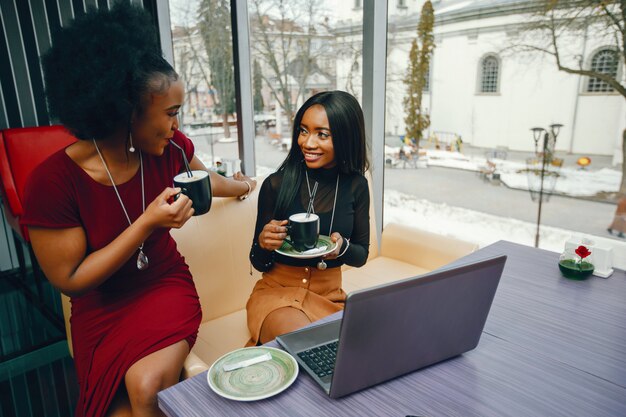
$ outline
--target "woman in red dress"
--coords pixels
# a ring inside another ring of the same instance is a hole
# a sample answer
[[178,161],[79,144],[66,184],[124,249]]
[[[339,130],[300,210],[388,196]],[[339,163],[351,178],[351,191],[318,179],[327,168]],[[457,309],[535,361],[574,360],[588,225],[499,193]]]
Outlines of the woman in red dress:
[[[49,110],[80,140],[53,155],[35,170],[27,184],[24,223],[28,228],[34,250],[42,269],[52,284],[72,298],[72,339],[80,389],[76,416],[161,416],[156,400],[157,392],[178,382],[184,361],[195,341],[202,314],[196,290],[189,270],[169,233],[169,229],[182,227],[194,213],[190,201],[184,194],[172,202],[181,189],[172,188],[174,176],[184,169],[181,151],[170,143],[175,142],[186,154],[192,169],[206,169],[195,156],[192,142],[178,131],[177,113],[184,101],[184,86],[173,68],[162,58],[150,17],[141,9],[122,1],[111,10],[91,11],[55,35],[53,46],[43,59]],[[213,194],[219,196],[244,196],[256,186],[255,181],[239,173],[231,180],[210,172]]]

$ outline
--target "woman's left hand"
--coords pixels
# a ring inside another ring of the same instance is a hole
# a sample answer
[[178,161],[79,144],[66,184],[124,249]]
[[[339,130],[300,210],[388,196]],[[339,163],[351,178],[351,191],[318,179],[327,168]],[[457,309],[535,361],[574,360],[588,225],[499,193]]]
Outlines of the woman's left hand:
[[243,174],[243,173],[239,171],[235,173],[234,173],[232,178],[235,180],[239,181],[246,182],[250,185],[250,189],[248,193],[248,194],[252,192],[256,187],[257,185],[257,181]]
[[330,237],[332,242],[337,242],[337,246],[336,247],[333,251],[322,257],[324,259],[336,259],[338,256],[342,247],[343,243],[343,237],[337,232],[333,232]]

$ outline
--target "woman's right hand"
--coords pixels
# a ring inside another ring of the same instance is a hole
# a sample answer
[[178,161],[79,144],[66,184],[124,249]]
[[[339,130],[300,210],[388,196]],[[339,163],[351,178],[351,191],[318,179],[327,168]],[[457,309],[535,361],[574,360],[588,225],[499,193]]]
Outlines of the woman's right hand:
[[287,234],[287,230],[286,226],[288,222],[287,220],[272,220],[264,226],[259,236],[259,246],[266,250],[272,251],[280,248]]
[[181,228],[193,214],[192,201],[185,195],[181,193],[181,189],[168,187],[146,208],[145,214],[153,228]]

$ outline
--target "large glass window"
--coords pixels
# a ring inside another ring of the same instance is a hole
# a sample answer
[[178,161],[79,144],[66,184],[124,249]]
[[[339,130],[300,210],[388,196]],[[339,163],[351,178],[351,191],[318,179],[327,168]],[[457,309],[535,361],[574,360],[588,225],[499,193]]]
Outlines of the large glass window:
[[[410,90],[409,80],[411,43],[416,39],[421,48],[418,28],[423,2],[406,2],[408,9],[405,13],[390,6],[388,13],[387,79],[384,196],[384,224],[395,222],[485,245],[501,239],[561,251],[569,237],[585,235],[598,242],[619,241],[618,229],[608,233],[607,228],[620,227],[615,205],[622,175],[620,162],[623,110],[623,98],[616,94],[608,96],[579,95],[580,78],[559,70],[552,55],[542,55],[541,50],[551,50],[545,32],[531,28],[518,32],[534,17],[511,7],[493,6],[501,18],[487,18],[491,7],[470,2],[454,4],[432,1],[436,17],[433,29],[435,47],[425,76],[429,83],[418,99],[417,89]],[[579,32],[575,29],[560,29],[561,64],[579,66],[576,53],[605,42],[602,31],[592,26]],[[589,68],[619,78],[618,63],[624,57],[606,46],[595,52],[589,62]],[[612,91],[608,83],[591,77],[584,85],[585,90],[596,92]],[[410,128],[421,118],[419,138]]]
[[295,1],[273,0],[248,0],[248,11],[250,22],[250,32],[251,58],[253,62],[253,87],[256,135],[255,150],[257,174],[262,175],[274,171],[285,158],[292,141],[292,123],[295,113],[306,99],[318,92],[337,89],[351,92],[360,99],[362,42],[362,10],[354,11],[349,3],[330,0],[301,0]]
[[[257,175],[263,175],[276,169],[285,157],[291,145],[292,119],[299,106],[310,96],[321,91],[336,89],[348,91],[360,98],[361,81],[362,33],[362,8],[355,9],[353,4],[335,0],[248,0],[250,35],[255,134],[255,149]],[[170,0],[175,66],[186,85],[186,102],[181,114],[182,129],[194,142],[198,155],[206,165],[216,167],[224,158],[238,158],[232,35],[231,31],[230,0]]]
[[[505,51],[494,54],[496,46],[523,39],[516,31],[531,18],[513,7],[497,6],[503,21],[495,22],[485,10],[468,1],[450,6],[447,2],[433,2],[437,18],[432,33],[435,46],[424,74],[425,85],[410,91],[422,91],[418,101],[408,99],[408,75],[411,46],[417,36],[422,2],[405,2],[407,9],[388,8],[386,105],[385,124],[384,223],[397,222],[485,245],[500,239],[539,246],[559,252],[570,235],[585,234],[598,239],[620,239],[619,235],[606,233],[614,218],[616,197],[622,176],[621,151],[615,145],[621,138],[622,98],[618,95],[580,95],[580,79],[559,70],[551,59],[535,54],[541,47],[527,48],[524,53]],[[346,90],[362,100],[363,69],[373,64],[363,61],[363,7],[355,8],[358,2],[334,0],[247,0],[248,9],[255,130],[255,164],[258,175],[266,175],[279,167],[291,145],[292,119],[299,106],[315,92],[332,89]],[[191,2],[171,0],[173,16],[186,7],[188,19],[173,19],[176,66],[186,82],[188,94],[182,124],[209,166],[219,158],[237,157],[235,115],[228,110],[228,90],[217,76],[232,68],[229,1],[209,0]],[[593,53],[588,68],[617,77],[621,59],[610,46]],[[574,57],[588,45],[603,45],[600,33],[590,26],[586,35],[568,31],[565,50]],[[595,92],[610,92],[605,82],[589,78],[583,89]],[[409,128],[419,120],[419,134]],[[545,39],[533,32],[532,40]]]
[[238,159],[237,126],[231,21],[230,0],[198,0],[184,1],[170,0],[175,69],[180,75],[185,85],[185,102],[180,114],[181,129],[194,143],[197,155],[207,166],[221,171],[225,159]]
[[[591,62],[591,70],[598,73],[606,74],[615,79],[617,78],[618,64],[619,64],[617,52],[611,49],[604,49],[593,55]],[[588,81],[587,92],[613,92],[614,88],[605,81],[595,77],[590,77]]]
[[498,93],[499,71],[499,61],[495,56],[491,55],[485,57],[481,60],[480,67],[480,93]]

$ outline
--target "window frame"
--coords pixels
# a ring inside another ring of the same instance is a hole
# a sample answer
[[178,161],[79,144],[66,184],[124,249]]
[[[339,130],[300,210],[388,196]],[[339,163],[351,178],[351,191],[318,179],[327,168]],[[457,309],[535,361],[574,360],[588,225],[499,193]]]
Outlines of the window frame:
[[[383,220],[383,197],[385,110],[386,102],[376,98],[386,96],[386,68],[388,8],[387,1],[359,0],[363,11],[363,47],[364,51],[362,60],[363,78],[362,91],[363,97],[362,102],[370,160],[370,173],[372,178],[373,212],[369,214],[376,217],[376,232],[380,246]],[[250,66],[249,29],[250,23],[247,16],[247,0],[231,0],[231,18],[233,37],[236,95],[238,116],[238,133],[239,157],[242,161],[242,167],[247,175],[255,175],[254,123],[253,116],[251,70]],[[169,15],[169,0],[155,0],[159,16],[160,42],[167,58],[173,63],[173,49]]]
[[[501,87],[502,61],[500,57],[494,52],[489,52],[482,55],[478,62],[477,74],[476,87],[476,95],[500,95]],[[492,57],[496,61],[497,67],[497,73],[496,80],[495,91],[483,91],[484,79],[484,62]]]
[[[617,80],[621,79],[622,66],[618,55],[619,55],[618,51],[612,46],[603,45],[597,48],[592,51],[587,58],[587,61],[585,67],[588,70],[593,70],[593,61],[598,55],[605,51],[611,51],[615,53],[617,58],[617,66],[615,76]],[[585,76],[582,85],[582,89],[581,94],[586,95],[620,95],[613,87],[609,86],[612,90],[608,91],[591,91],[590,86],[591,80],[596,77]],[[602,81],[599,82],[609,85]]]

